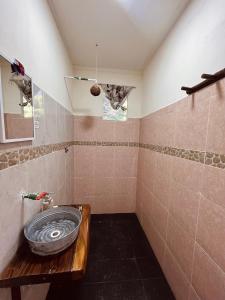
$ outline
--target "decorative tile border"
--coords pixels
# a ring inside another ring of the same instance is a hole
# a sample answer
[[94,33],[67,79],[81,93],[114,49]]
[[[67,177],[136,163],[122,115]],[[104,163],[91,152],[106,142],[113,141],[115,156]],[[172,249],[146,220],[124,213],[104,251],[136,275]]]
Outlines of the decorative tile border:
[[6,168],[24,163],[27,161],[32,160],[51,153],[54,152],[59,151],[66,148],[74,145],[89,146],[118,146],[139,147],[139,143],[133,142],[114,142],[94,141],[73,141],[69,142],[64,142],[62,143],[45,145],[33,147],[32,146],[24,148],[20,148],[15,150],[9,150],[4,152],[0,152],[0,170],[6,169]]
[[27,161],[32,160],[39,157],[64,149],[73,145],[73,142],[64,142],[62,143],[45,145],[34,147],[21,148],[16,150],[9,150],[5,152],[0,152],[0,170],[6,169],[6,168],[24,163]]
[[224,154],[220,154],[208,152],[192,150],[183,149],[165,146],[163,146],[148,144],[140,143],[139,146],[141,148],[149,149],[149,150],[161,153],[168,155],[175,156],[181,158],[190,160],[204,164],[215,167],[225,169],[225,156]]
[[165,154],[182,158],[198,162],[203,163],[204,163],[205,156],[205,152],[177,148],[165,146],[154,145],[150,144],[145,144],[141,143],[138,145],[142,148],[145,148],[153,151]]
[[194,150],[190,150],[172,147],[156,145],[133,142],[107,142],[101,141],[103,142],[95,141],[76,141],[75,140],[74,145],[100,146],[118,146],[137,147],[144,148],[153,151],[168,155],[190,160],[215,167],[225,169],[225,156],[224,154],[220,154],[201,151]]
[[98,141],[69,141],[71,142],[66,142],[55,144],[44,145],[35,147],[30,147],[22,148],[14,150],[9,150],[5,152],[0,152],[0,170],[6,169],[6,168],[24,163],[27,161],[49,154],[53,152],[59,151],[71,146],[75,145],[80,146],[101,146],[105,147],[109,146],[118,147],[138,147],[146,149],[168,155],[190,160],[218,168],[225,169],[225,154],[219,154],[215,153],[192,150],[183,149],[166,146],[164,146],[134,142],[120,142]]
[[74,145],[78,145],[95,146],[119,146],[135,147],[139,147],[139,143],[137,142],[117,142],[95,141],[74,141]]
[[208,152],[206,152],[205,163],[206,165],[210,165],[216,167],[224,169],[225,167],[225,155],[223,154],[219,154]]

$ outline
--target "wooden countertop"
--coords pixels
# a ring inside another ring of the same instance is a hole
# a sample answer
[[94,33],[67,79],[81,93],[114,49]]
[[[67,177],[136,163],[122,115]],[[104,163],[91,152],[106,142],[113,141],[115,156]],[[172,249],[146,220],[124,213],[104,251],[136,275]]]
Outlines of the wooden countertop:
[[[87,260],[89,241],[90,210],[90,205],[82,205],[82,221],[77,240],[67,249],[63,252],[53,256],[43,257],[35,255],[30,251],[28,243],[25,241],[18,250],[13,259],[0,275],[0,288],[11,287],[34,284],[60,281],[65,280],[76,280],[82,278],[85,272]],[[68,205],[73,207],[77,207],[80,205]]]

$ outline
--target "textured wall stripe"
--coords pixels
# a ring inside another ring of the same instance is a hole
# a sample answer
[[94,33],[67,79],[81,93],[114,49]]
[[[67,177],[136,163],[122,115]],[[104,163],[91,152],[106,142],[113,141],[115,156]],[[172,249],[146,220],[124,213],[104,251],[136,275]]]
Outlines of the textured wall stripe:
[[192,150],[183,149],[172,147],[149,144],[134,142],[120,142],[98,141],[69,141],[71,142],[66,142],[55,144],[44,145],[35,147],[30,147],[22,148],[15,150],[10,150],[0,153],[0,170],[6,169],[11,166],[18,165],[42,156],[49,154],[53,152],[59,151],[71,146],[75,145],[80,146],[101,146],[105,147],[109,146],[118,147],[138,147],[150,150],[156,152],[189,160],[204,164],[215,167],[225,169],[225,154],[219,154],[215,153]]

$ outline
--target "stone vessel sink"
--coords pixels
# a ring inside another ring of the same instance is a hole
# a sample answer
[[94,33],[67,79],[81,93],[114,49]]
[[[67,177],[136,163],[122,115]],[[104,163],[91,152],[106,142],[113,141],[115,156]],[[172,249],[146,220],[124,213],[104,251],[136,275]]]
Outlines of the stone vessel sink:
[[36,254],[43,256],[51,255],[56,254],[64,250],[70,246],[74,242],[77,237],[82,219],[82,215],[79,209],[72,207],[66,207],[61,207],[51,208],[44,211],[35,215],[33,219],[24,227],[24,234],[29,243],[31,251]]

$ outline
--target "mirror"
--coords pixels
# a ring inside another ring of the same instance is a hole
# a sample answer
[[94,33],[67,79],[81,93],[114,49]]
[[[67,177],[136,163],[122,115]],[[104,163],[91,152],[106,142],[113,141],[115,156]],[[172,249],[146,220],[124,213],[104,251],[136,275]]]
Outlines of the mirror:
[[4,143],[21,141],[32,140],[34,137],[33,106],[32,95],[32,81],[30,77],[25,74],[23,75],[12,71],[11,62],[6,59],[0,55],[0,111],[1,123],[0,142]]

